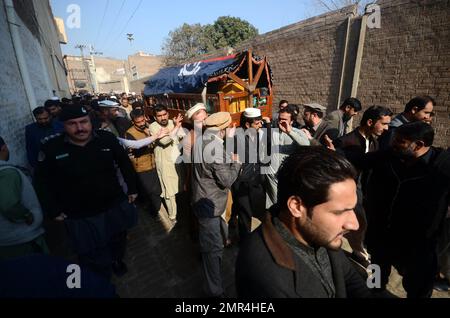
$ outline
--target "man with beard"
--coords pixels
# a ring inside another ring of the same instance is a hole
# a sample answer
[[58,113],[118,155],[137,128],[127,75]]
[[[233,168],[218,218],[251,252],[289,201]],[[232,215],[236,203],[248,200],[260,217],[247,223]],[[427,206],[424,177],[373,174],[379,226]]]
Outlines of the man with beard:
[[278,188],[276,175],[282,161],[287,157],[296,151],[299,146],[306,146],[310,145],[310,141],[304,131],[293,127],[293,123],[295,119],[295,115],[292,110],[287,107],[280,110],[278,117],[278,129],[275,129],[271,134],[271,147],[275,151],[271,151],[270,165],[264,169],[265,176],[266,200],[266,208],[269,208],[277,202],[277,194]]
[[232,122],[229,112],[217,112],[205,119],[204,124],[206,129],[203,135],[198,136],[194,144],[193,153],[194,161],[192,175],[192,207],[198,220],[199,228],[199,245],[202,258],[202,263],[205,291],[209,297],[224,297],[221,270],[224,244],[222,229],[227,227],[222,216],[226,208],[228,192],[234,182],[238,176],[241,166],[238,162],[238,156],[227,154],[224,143],[227,134],[226,130]]
[[[72,249],[78,256],[80,264],[88,267],[92,270],[109,278],[112,270],[119,277],[127,272],[126,266],[123,262],[126,246],[127,230],[137,223],[137,213],[133,203],[137,196],[135,172],[127,154],[113,134],[102,130],[93,131],[91,122],[87,110],[78,104],[63,109],[60,118],[64,123],[64,133],[49,140],[42,145],[38,158],[38,165],[36,171],[36,189],[44,210],[47,216],[65,224]],[[128,189],[128,196],[124,193],[118,179],[116,165],[120,169]]]
[[126,118],[121,116],[120,111],[120,106],[117,102],[109,100],[103,100],[98,103],[100,110],[101,114],[100,119],[102,120],[101,129],[112,132],[117,137],[124,137],[126,132],[133,124]]
[[[167,136],[161,139],[156,142],[155,153],[156,166],[161,186],[161,196],[165,201],[169,218],[171,221],[176,222],[177,209],[176,196],[180,189],[179,166],[176,162],[177,159],[180,155],[180,151],[178,147],[179,142],[184,136],[182,130],[178,130],[179,134]],[[155,135],[163,128],[167,129],[169,133],[180,127],[183,118],[180,114],[173,121],[169,119],[169,114],[166,106],[158,104],[153,108],[155,121],[149,126],[150,134]]]
[[[141,191],[140,191],[149,202],[150,214],[156,216],[159,212],[161,204],[161,187],[156,168],[154,152],[154,143],[139,149],[130,150],[129,155],[137,174]],[[133,109],[130,114],[133,124],[131,128],[126,131],[126,139],[133,140],[141,140],[150,137],[150,134],[143,109]],[[164,135],[165,132],[162,128],[156,137],[159,139]]]
[[332,140],[336,139],[338,134],[338,130],[330,127],[327,121],[323,120],[325,114],[327,109],[323,106],[319,104],[315,103],[309,104],[304,104],[303,118],[305,125],[302,130],[307,134],[309,139],[310,139],[311,145],[322,145],[326,146],[326,136]]
[[125,115],[123,116],[131,120],[130,114],[133,109],[132,106],[129,101],[128,97],[125,95],[126,96],[122,96],[121,98],[120,105],[121,103],[120,111]]
[[434,131],[430,125],[421,121],[404,124],[396,129],[390,150],[384,152],[370,153],[365,156],[361,163],[366,169],[370,169],[370,176],[367,182],[365,208],[368,220],[368,228],[366,236],[368,251],[371,255],[373,264],[378,264],[381,268],[381,289],[386,288],[392,264],[403,277],[403,286],[407,293],[407,298],[431,297],[434,279],[437,273],[437,259],[436,250],[438,237],[447,211],[449,194],[450,176],[450,153],[440,148],[433,147]]
[[[241,242],[248,237],[251,232],[252,217],[262,218],[265,211],[265,205],[266,193],[264,185],[264,177],[261,173],[261,165],[264,165],[265,156],[270,156],[270,153],[266,154],[271,145],[267,140],[271,135],[271,125],[269,117],[262,117],[261,111],[256,108],[248,108],[242,113],[241,120],[241,127],[235,137],[236,152],[243,161],[241,172],[238,178],[234,183],[231,190],[233,197],[232,214],[238,218],[239,237]],[[265,129],[261,130],[264,125]]]
[[240,248],[236,265],[236,280],[238,297],[297,298],[322,298],[367,297],[371,294],[363,279],[356,271],[340,248],[345,233],[357,230],[359,226],[354,210],[357,200],[355,179],[356,173],[351,164],[337,153],[319,146],[314,147],[302,147],[285,159],[278,173],[278,202],[267,215],[263,223]]
[[347,98],[338,110],[334,111],[327,115],[325,119],[328,123],[330,128],[337,129],[338,133],[338,138],[350,132],[349,122],[362,109],[361,103],[358,99],[354,98]]
[[36,120],[36,122],[26,126],[25,130],[26,148],[28,161],[32,168],[35,168],[37,164],[38,153],[39,153],[41,143],[45,138],[59,133],[63,131],[63,125],[58,121],[53,121],[48,111],[43,107],[38,107],[33,110],[33,114]]
[[436,104],[434,99],[429,96],[417,96],[410,100],[405,106],[404,111],[396,116],[390,123],[389,130],[384,133],[379,140],[380,144],[380,149],[387,149],[392,141],[394,134],[395,130],[399,127],[407,123],[421,121],[426,123],[431,124],[433,113],[433,108]]

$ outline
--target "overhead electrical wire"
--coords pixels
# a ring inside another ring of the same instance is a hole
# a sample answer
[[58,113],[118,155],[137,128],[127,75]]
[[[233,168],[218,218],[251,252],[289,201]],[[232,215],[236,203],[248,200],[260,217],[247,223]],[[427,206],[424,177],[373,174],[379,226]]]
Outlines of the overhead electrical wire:
[[133,12],[123,28],[114,39],[108,46],[107,49],[109,49],[113,43],[115,43],[117,40],[123,33],[134,16],[139,9],[143,1],[144,0],[140,0],[137,6]]

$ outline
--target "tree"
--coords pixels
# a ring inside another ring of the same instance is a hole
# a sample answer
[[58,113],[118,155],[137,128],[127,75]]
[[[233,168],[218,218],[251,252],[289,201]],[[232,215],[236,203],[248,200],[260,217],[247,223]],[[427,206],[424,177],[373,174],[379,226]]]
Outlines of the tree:
[[165,56],[164,63],[167,65],[174,65],[179,64],[188,59],[206,53],[203,37],[204,29],[200,24],[195,24],[191,25],[184,23],[182,26],[170,32],[168,37],[162,47],[162,51]]
[[246,40],[258,35],[258,30],[248,22],[239,18],[224,16],[219,18],[211,25],[202,26],[199,24],[190,25],[185,23],[180,27],[170,32],[168,37],[162,47],[162,51],[165,56],[165,65],[171,65],[180,64],[187,60],[213,51],[219,49],[229,47],[233,47]]
[[205,26],[205,45],[208,51],[228,47],[236,47],[240,43],[258,35],[258,30],[253,25],[246,21],[239,18],[227,16],[222,16],[217,19],[214,24]]

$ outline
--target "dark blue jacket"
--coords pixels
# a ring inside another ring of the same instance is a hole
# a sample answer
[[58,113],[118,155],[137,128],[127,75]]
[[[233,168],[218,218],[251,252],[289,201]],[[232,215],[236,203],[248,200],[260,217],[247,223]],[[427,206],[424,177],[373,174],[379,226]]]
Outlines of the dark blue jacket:
[[40,150],[41,142],[44,138],[54,135],[63,131],[63,126],[62,122],[54,120],[50,127],[40,127],[36,122],[26,126],[25,131],[27,158],[30,165],[34,168],[36,167],[39,150]]

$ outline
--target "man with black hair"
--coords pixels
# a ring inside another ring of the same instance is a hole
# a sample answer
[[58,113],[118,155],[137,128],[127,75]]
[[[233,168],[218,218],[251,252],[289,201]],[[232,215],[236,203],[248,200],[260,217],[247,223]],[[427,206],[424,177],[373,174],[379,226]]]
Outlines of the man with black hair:
[[53,121],[49,113],[45,108],[41,106],[34,109],[33,114],[37,122],[27,125],[25,128],[25,136],[27,156],[28,161],[32,168],[36,168],[38,155],[41,143],[45,138],[63,132],[63,126],[61,122],[57,121]]
[[125,117],[128,119],[132,119],[130,117],[130,113],[133,109],[129,100],[126,94],[121,96],[120,102],[121,108],[120,106],[120,111],[123,115]]
[[55,97],[54,98],[47,100],[44,104],[45,109],[47,110],[52,117],[53,119],[58,120],[59,115],[61,112],[62,107],[62,103],[60,102],[59,98]]
[[412,122],[421,121],[426,123],[431,124],[432,116],[434,115],[433,108],[436,104],[434,98],[424,95],[426,96],[419,96],[415,97],[408,102],[405,106],[404,111],[395,117],[391,122],[389,131],[382,135],[380,139],[380,149],[387,149],[392,141],[393,136],[396,129],[402,125]]
[[357,200],[355,179],[356,173],[350,163],[338,154],[322,147],[301,147],[297,152],[285,159],[278,173],[278,204],[273,207],[263,223],[240,248],[236,264],[236,286],[239,297],[302,298],[324,298],[367,297],[371,294],[362,277],[351,264],[341,249],[342,241],[345,234],[358,229],[358,223],[354,210]]
[[410,298],[431,297],[434,279],[437,273],[437,257],[436,253],[437,241],[447,210],[450,184],[450,153],[440,148],[433,147],[434,131],[430,125],[420,121],[402,125],[395,130],[391,150],[367,154],[360,163],[364,167],[371,170],[366,189],[364,206],[367,214],[368,222],[368,228],[366,236],[367,247],[372,259],[372,263],[377,264],[381,267],[381,288],[387,285],[392,264],[403,277],[403,286]]
[[271,147],[273,150],[271,153],[271,159],[270,166],[264,167],[264,171],[266,184],[266,191],[267,195],[266,200],[266,208],[268,208],[275,204],[277,199],[277,193],[278,189],[276,175],[281,163],[286,157],[295,152],[298,146],[306,146],[310,145],[310,141],[304,131],[303,131],[292,126],[296,115],[287,107],[278,112],[279,121],[278,128],[271,135]]
[[[140,191],[149,202],[150,215],[154,216],[158,215],[161,205],[161,190],[160,181],[157,173],[154,152],[154,143],[139,149],[131,149],[129,152],[129,156],[137,174],[140,188]],[[139,140],[150,137],[150,134],[143,109],[138,108],[131,111],[130,114],[133,124],[131,128],[126,131],[125,138],[131,140]],[[162,134],[165,131],[161,130]]]
[[[63,109],[60,118],[64,123],[64,133],[48,140],[42,146],[38,158],[38,165],[36,171],[36,189],[47,216],[65,224],[72,249],[77,253],[80,263],[109,278],[112,270],[118,277],[128,272],[123,260],[126,247],[127,230],[137,224],[137,213],[133,203],[137,196],[135,173],[127,154],[113,134],[100,130],[94,131],[87,111],[83,106],[74,105]],[[126,196],[118,180],[117,166],[120,170],[128,189]]]
[[[379,147],[377,139],[384,132],[388,130],[392,115],[392,111],[388,108],[381,106],[370,106],[364,113],[359,127],[347,134],[337,139],[333,143],[338,152],[343,153],[348,160],[352,162],[359,160],[365,153],[377,151]],[[352,258],[366,268],[369,264],[369,256],[363,245],[364,238],[367,227],[367,221],[365,212],[362,205],[363,197],[363,189],[364,181],[366,176],[359,174],[357,180],[357,185],[358,203],[355,210],[360,226],[359,230],[350,233],[346,236],[352,249]]]
[[351,162],[354,157],[358,158],[364,155],[365,153],[377,151],[379,147],[377,139],[388,130],[393,112],[388,108],[381,106],[370,106],[364,113],[361,120],[360,125],[351,132],[337,139],[333,142],[334,146],[340,151],[343,152]]
[[284,100],[280,100],[278,110],[275,111],[272,116],[272,126],[273,128],[277,128],[278,126],[278,119],[279,111],[284,109],[288,107],[289,103],[288,101],[283,99]]
[[361,102],[355,98],[351,97],[344,100],[344,101],[338,110],[333,111],[326,116],[325,120],[329,123],[330,127],[334,128],[338,130],[338,138],[350,132],[350,128],[348,124],[352,118],[358,114],[358,112],[362,110]]
[[179,129],[183,118],[180,113],[174,120],[169,120],[169,114],[166,106],[158,104],[153,108],[155,121],[149,127],[150,134],[155,135],[164,127],[170,133],[176,129],[179,131],[174,135],[167,136],[158,140],[155,145],[154,154],[155,152],[156,167],[161,185],[161,196],[164,200],[167,207],[168,217],[172,222],[176,222],[177,210],[176,195],[180,190],[181,183],[180,176],[180,165],[175,162],[180,155],[180,151],[178,147],[180,141],[184,136],[183,131]]

